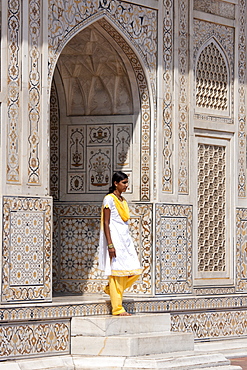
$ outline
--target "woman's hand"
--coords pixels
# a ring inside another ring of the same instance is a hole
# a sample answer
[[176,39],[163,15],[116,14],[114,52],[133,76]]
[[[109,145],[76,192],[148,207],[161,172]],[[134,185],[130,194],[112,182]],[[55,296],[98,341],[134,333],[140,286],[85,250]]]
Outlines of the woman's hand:
[[112,258],[116,258],[116,251],[114,247],[110,248],[108,248],[108,253],[109,251],[110,260]]

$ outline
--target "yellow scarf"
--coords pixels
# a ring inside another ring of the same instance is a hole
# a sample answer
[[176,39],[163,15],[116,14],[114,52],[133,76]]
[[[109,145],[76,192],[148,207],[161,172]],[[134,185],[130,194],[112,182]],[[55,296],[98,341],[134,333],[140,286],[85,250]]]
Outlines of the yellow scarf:
[[[125,223],[130,217],[128,205],[126,200],[123,197],[123,201],[121,201],[112,193],[108,194],[114,199],[114,202],[116,207],[118,211],[120,216]],[[101,228],[103,231],[103,211],[104,207],[102,205],[101,214]]]
[[114,199],[115,205],[118,211],[120,216],[124,222],[128,221],[130,217],[128,205],[124,197],[122,202],[112,193],[108,194]]

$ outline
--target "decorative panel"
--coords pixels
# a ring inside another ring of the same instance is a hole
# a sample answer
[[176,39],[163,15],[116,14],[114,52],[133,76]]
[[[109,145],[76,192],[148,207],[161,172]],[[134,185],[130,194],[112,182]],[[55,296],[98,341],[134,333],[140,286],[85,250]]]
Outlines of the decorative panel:
[[[195,94],[195,118],[200,120],[227,123],[233,123],[234,83],[234,28],[214,23],[194,19],[194,74],[196,78],[196,84],[197,90]],[[219,97],[217,93],[223,95]],[[208,86],[204,86],[206,82]],[[227,77],[225,74],[227,71]]]
[[226,271],[226,190],[226,148],[223,146],[212,145],[199,143],[198,148],[198,266],[198,271],[210,272],[221,272]]
[[155,258],[156,264],[155,276],[156,282],[155,284],[156,294],[181,293],[192,293],[192,206],[157,204],[156,207],[156,254]]
[[165,14],[163,25],[163,57],[164,71],[163,75],[164,81],[163,80],[164,88],[163,111],[163,128],[164,134],[163,167],[162,189],[163,191],[171,193],[173,189],[172,159],[172,139],[173,131],[172,120],[173,106],[172,102],[173,84],[173,20],[173,0],[168,1],[164,0]]
[[247,208],[241,208],[236,210],[236,234],[237,232],[236,239],[236,291],[243,292],[247,292]]
[[230,19],[234,19],[235,17],[235,5],[224,1],[214,0],[194,0],[194,9],[200,11],[221,16]]
[[8,75],[7,80],[8,84],[7,113],[8,113],[7,146],[7,166],[6,170],[7,178],[7,182],[12,183],[18,183],[20,180],[20,145],[19,141],[20,119],[20,86],[21,82],[20,65],[20,41],[21,33],[20,10],[20,0],[15,0],[17,1],[8,2],[8,32],[7,36],[8,40]]
[[87,148],[88,168],[88,179],[87,188],[88,192],[96,192],[100,187],[100,191],[107,193],[106,192],[108,191],[111,178],[112,174],[112,165],[113,161],[112,154],[112,147],[94,147],[92,148]]
[[193,332],[195,340],[218,339],[222,339],[239,338],[241,335],[246,337],[247,333],[247,314],[246,310],[228,310],[224,312],[203,312],[193,313],[187,312],[183,314],[179,314],[171,315],[171,331],[188,332]]
[[246,198],[246,62],[247,64],[246,55],[246,7],[247,5],[246,0],[239,0],[239,16],[238,23],[239,27],[238,34],[238,77],[238,105],[237,103],[238,111],[237,115],[238,119],[238,196],[242,198]]
[[85,193],[86,190],[85,177],[84,173],[80,173],[80,172],[75,173],[69,172],[67,178],[68,176],[68,193],[75,193],[73,194],[80,193]]
[[114,124],[114,133],[115,143],[114,147],[115,153],[114,157],[115,161],[114,166],[116,170],[123,170],[128,169],[128,170],[132,169],[132,147],[131,143],[132,137],[132,125],[130,124],[120,125],[116,124],[115,126]]
[[[113,171],[122,170],[126,172],[131,180],[132,176],[132,124],[120,124],[116,123],[112,124],[107,124],[103,123],[100,125],[85,124],[74,126],[68,126],[68,133],[67,137],[68,145],[67,161],[68,175],[67,173],[68,182],[67,193],[106,193],[109,188]],[[131,184],[128,189],[128,193],[132,190]]]
[[[69,205],[57,203],[54,208],[54,228],[55,232],[54,237],[53,265],[54,287],[55,291],[72,292],[85,292],[94,293],[103,291],[103,287],[106,283],[100,270],[98,270],[98,254],[99,233],[101,206],[94,203],[89,204]],[[151,262],[152,248],[151,244],[152,230],[152,205],[130,204],[131,218],[129,225],[134,242],[144,270],[140,281],[136,282],[132,289],[136,293],[140,294],[145,293],[151,293]]]
[[59,196],[59,175],[60,165],[59,161],[60,153],[59,130],[60,119],[59,114],[59,105],[57,93],[56,88],[54,81],[53,81],[51,86],[50,101],[50,191],[53,198],[58,200]]
[[70,322],[67,318],[66,320],[56,321],[47,321],[43,322],[39,321],[33,322],[2,323],[0,329],[0,360],[9,360],[15,358],[21,358],[45,355],[47,356],[69,354],[70,348]]
[[182,194],[187,194],[189,190],[189,185],[188,181],[189,177],[189,109],[188,105],[189,99],[189,52],[188,54],[189,46],[189,2],[186,0],[178,1],[178,15],[179,19],[178,24],[178,87],[178,137],[178,192]]
[[51,300],[51,232],[52,228],[51,221],[51,198],[45,198],[3,197],[3,208],[4,212],[3,219],[3,255],[2,302],[14,302],[23,301],[27,302]]
[[85,127],[83,126],[69,126],[68,129],[69,146],[68,147],[68,167],[69,171],[72,170],[78,169],[83,170],[85,170],[85,147],[86,149],[85,140]]

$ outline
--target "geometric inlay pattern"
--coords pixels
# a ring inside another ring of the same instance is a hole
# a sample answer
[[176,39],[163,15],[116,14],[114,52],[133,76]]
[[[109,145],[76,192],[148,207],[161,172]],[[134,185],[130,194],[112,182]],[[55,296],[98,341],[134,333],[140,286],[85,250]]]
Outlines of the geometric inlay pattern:
[[168,2],[166,2],[166,11],[164,16],[163,29],[163,83],[164,87],[163,110],[163,130],[164,134],[163,145],[163,166],[162,191],[171,193],[173,185],[172,162],[172,147],[173,129],[172,112],[173,106],[172,102],[173,80],[173,1],[171,0]]
[[174,332],[193,332],[195,340],[217,339],[230,338],[238,337],[247,335],[247,310],[231,310],[233,311],[217,312],[205,312],[191,313],[187,312],[185,313],[171,315],[171,330]]
[[68,319],[59,321],[33,322],[27,322],[11,324],[2,322],[0,330],[0,360],[15,358],[19,358],[45,355],[69,354],[70,346],[70,321]]
[[179,293],[192,293],[192,206],[169,205],[163,204],[158,204],[156,207],[156,268],[155,272],[156,278],[156,294]]
[[28,110],[29,124],[30,128],[28,140],[29,144],[28,175],[28,184],[40,184],[40,170],[39,147],[39,142],[40,140],[39,135],[40,113],[41,106],[40,103],[41,81],[41,60],[39,48],[42,35],[41,28],[41,0],[29,0],[29,47],[30,45],[29,54],[29,99]]
[[[102,273],[98,268],[98,253],[100,218],[101,205],[95,204],[87,204],[69,205],[58,203],[54,206],[54,232],[53,255],[53,287],[55,291],[76,293],[81,292],[95,293],[101,292],[105,283]],[[143,273],[140,279],[134,285],[131,291],[138,293],[151,293],[151,245],[152,205],[132,204],[130,206],[131,214],[130,229],[135,246],[143,267]]]
[[43,240],[44,214],[41,212],[31,212],[21,211],[19,212],[11,212],[11,218],[10,222],[12,226],[11,239],[12,250],[10,256],[10,286],[27,285],[43,285],[44,279],[43,272],[43,244],[44,244]]
[[246,0],[240,0],[238,6],[239,10],[239,14],[238,23],[239,24],[237,45],[238,51],[238,69],[237,73],[238,77],[238,105],[237,103],[238,110],[237,114],[238,118],[238,137],[239,141],[238,146],[238,196],[244,198],[246,197],[246,64],[247,60],[246,53]]
[[225,217],[226,207],[226,147],[199,143],[198,148],[198,271],[226,271],[226,221]]
[[222,53],[213,41],[202,50],[197,62],[196,75],[196,104],[199,108],[216,109],[223,111],[227,109],[229,105],[228,98],[229,95],[228,88],[229,83],[228,70],[225,59]]
[[46,301],[51,299],[51,232],[52,228],[51,221],[51,198],[3,197],[3,244],[2,297],[3,302],[31,301],[38,300]]
[[236,210],[236,291],[241,292],[247,292],[247,208],[241,208]]
[[20,66],[20,46],[21,24],[20,15],[21,5],[21,1],[17,0],[18,1],[8,2],[8,35],[7,33],[8,43],[8,99],[7,103],[8,115],[8,128],[7,151],[7,166],[6,170],[7,174],[7,181],[11,183],[15,183],[19,182],[19,164],[20,160],[19,155],[20,148],[19,141],[20,110],[20,85],[21,81]]
[[187,1],[179,1],[178,6],[179,18],[178,25],[179,23],[178,38],[178,113],[178,138],[177,136],[178,144],[178,192],[182,194],[188,194],[189,164],[189,110],[188,106],[189,102],[189,90],[188,92],[189,82],[188,78],[189,72],[189,57],[188,53],[189,45],[189,5]]

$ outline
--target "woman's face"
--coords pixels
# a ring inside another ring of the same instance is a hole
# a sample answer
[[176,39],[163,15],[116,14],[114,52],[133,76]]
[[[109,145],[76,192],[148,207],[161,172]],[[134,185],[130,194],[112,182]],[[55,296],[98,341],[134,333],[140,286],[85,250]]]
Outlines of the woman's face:
[[126,178],[118,182],[116,182],[114,183],[116,187],[117,190],[121,193],[126,191],[128,186],[128,179]]

